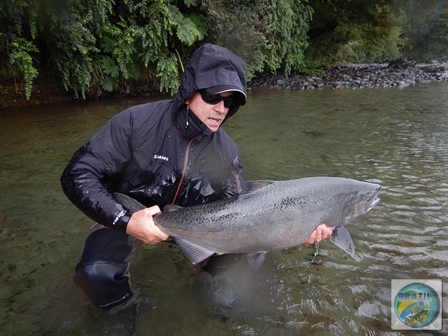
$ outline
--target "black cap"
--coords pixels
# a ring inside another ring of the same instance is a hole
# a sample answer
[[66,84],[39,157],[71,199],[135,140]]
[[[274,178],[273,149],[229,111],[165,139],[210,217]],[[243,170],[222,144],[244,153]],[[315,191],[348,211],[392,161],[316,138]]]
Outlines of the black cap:
[[243,104],[246,102],[247,98],[246,94],[239,88],[237,86],[229,85],[220,85],[209,88],[206,90],[214,94],[219,94],[227,92],[235,92],[239,93],[241,98],[240,100]]

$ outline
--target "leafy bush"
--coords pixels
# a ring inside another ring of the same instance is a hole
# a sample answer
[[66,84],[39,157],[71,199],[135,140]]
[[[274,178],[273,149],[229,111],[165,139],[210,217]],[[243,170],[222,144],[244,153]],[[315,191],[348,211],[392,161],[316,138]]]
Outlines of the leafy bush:
[[16,71],[23,75],[25,84],[25,94],[27,99],[29,99],[32,91],[32,86],[33,80],[38,76],[38,70],[34,67],[33,62],[32,54],[38,51],[36,47],[32,42],[24,40],[25,39],[15,36],[11,40],[10,48],[10,53],[9,57],[13,75],[15,80],[17,76]]
[[304,68],[304,51],[307,45],[307,32],[311,18],[312,10],[304,1],[296,0],[267,0],[239,1],[209,0],[204,2],[204,9],[207,14],[207,27],[208,37],[215,42],[226,47],[241,56],[245,61],[247,65],[248,81],[257,73],[264,72],[281,72],[286,75]]
[[157,75],[161,80],[161,90],[175,90],[179,82],[173,79],[178,77],[181,62],[176,48],[192,45],[205,37],[204,20],[200,15],[188,13],[200,3],[195,0],[178,1],[178,8],[163,0],[52,0],[44,1],[22,0],[5,0],[0,6],[0,65],[6,74],[11,67],[16,78],[25,80],[27,98],[31,94],[32,84],[41,67],[45,73],[56,72],[67,90],[73,90],[76,96],[89,94],[95,96],[118,89],[125,81]]
[[448,54],[448,1],[420,0],[396,0],[396,12],[404,17],[403,28],[403,35],[407,42],[403,50],[404,54],[409,58],[417,60],[430,60],[436,58],[446,58]]
[[120,89],[127,93],[135,80],[158,79],[161,91],[174,93],[179,85],[179,74],[183,69],[183,65],[200,43],[207,41],[225,46],[243,58],[247,66],[248,80],[259,73],[281,73],[287,76],[292,73],[320,74],[324,68],[339,62],[383,62],[404,56],[413,59],[445,58],[448,50],[448,2],[428,0],[195,0],[4,0],[0,2],[0,79],[12,79],[23,84],[27,99],[31,95],[34,81],[40,76],[58,78],[66,89],[74,92],[75,96],[98,96]]

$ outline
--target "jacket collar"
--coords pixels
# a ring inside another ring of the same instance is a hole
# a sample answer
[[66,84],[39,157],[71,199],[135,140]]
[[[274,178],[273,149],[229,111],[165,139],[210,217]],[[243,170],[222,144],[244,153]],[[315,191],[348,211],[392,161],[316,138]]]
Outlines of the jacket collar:
[[177,122],[177,126],[180,130],[183,136],[189,139],[191,139],[200,135],[208,136],[213,133],[196,115],[184,105],[184,106],[180,107],[177,114],[175,114]]

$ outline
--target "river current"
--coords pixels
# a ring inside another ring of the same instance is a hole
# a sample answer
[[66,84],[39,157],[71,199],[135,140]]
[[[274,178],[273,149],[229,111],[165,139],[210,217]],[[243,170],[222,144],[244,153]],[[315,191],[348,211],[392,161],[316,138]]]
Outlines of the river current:
[[[260,272],[251,275],[238,265],[226,276],[240,302],[233,309],[223,310],[214,306],[205,294],[196,270],[174,244],[166,243],[144,247],[133,262],[131,272],[133,281],[140,289],[141,304],[137,322],[137,335],[408,335],[414,332],[391,329],[391,279],[448,279],[448,233],[448,92],[446,83],[427,83],[401,89],[332,90],[298,91],[255,89],[249,93],[249,102],[223,126],[240,148],[246,178],[280,180],[311,176],[340,176],[377,183],[382,186],[381,201],[373,210],[346,226],[356,246],[356,258],[351,258],[327,240],[319,244],[317,254],[314,246],[293,248],[268,253]],[[71,103],[5,110],[0,113],[1,133],[0,170],[0,335],[104,335],[110,317],[91,305],[83,294],[72,282],[73,269],[79,258],[91,221],[68,201],[60,188],[59,177],[72,154],[113,115],[126,107],[146,101],[142,99],[123,99],[111,101]],[[448,308],[445,288],[441,299],[443,316]],[[431,331],[431,334],[448,334],[448,325],[443,322],[443,331]],[[429,335],[429,331],[420,330],[418,335]]]

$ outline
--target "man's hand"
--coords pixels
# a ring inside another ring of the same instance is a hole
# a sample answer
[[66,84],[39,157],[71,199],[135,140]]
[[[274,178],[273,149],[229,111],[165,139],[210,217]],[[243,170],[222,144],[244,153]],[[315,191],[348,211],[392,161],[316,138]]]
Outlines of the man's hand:
[[316,229],[310,236],[306,242],[302,245],[307,246],[313,244],[315,244],[331,236],[333,229],[329,227],[328,227],[324,224],[320,224]]
[[126,229],[126,233],[136,238],[146,244],[155,244],[167,239],[169,236],[160,230],[155,224],[153,218],[154,215],[161,212],[160,208],[157,206],[151,206],[153,207],[146,208],[134,213],[131,217],[129,221]]

